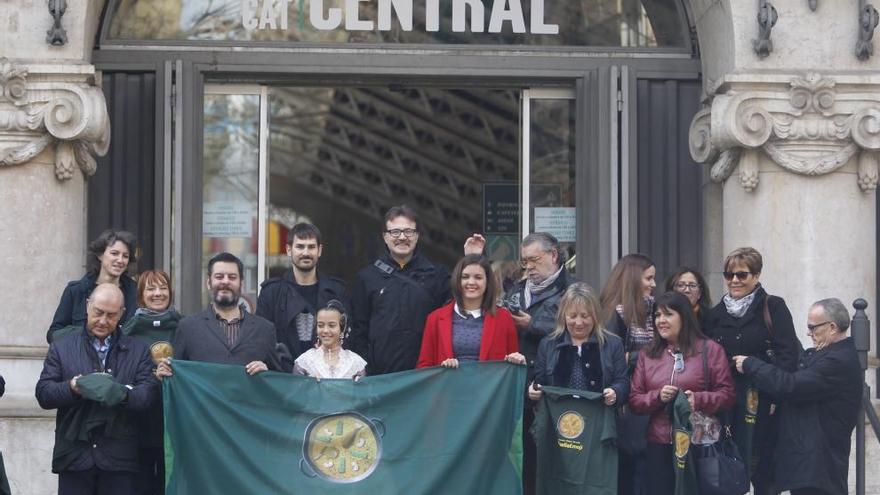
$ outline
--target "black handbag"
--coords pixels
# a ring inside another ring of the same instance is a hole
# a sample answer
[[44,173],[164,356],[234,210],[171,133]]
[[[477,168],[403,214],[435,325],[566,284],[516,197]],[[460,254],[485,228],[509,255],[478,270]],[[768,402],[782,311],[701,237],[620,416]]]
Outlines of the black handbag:
[[[719,418],[722,424],[723,437],[712,444],[691,446],[692,457],[695,461],[695,467],[699,493],[703,495],[743,495],[749,491],[749,474],[744,461],[731,435],[729,421],[726,413]],[[704,340],[702,351],[703,371],[709,386],[707,390],[712,390],[707,358],[707,346]]]
[[743,495],[749,491],[749,476],[743,459],[740,455],[737,447],[730,434],[727,428],[724,438],[712,444],[704,445],[691,445],[692,457],[695,461],[695,467],[699,493],[703,495]]
[[628,405],[625,405],[618,410],[617,423],[617,437],[616,442],[619,451],[630,456],[639,455],[645,452],[647,444],[647,433],[650,420],[650,415],[634,414]]

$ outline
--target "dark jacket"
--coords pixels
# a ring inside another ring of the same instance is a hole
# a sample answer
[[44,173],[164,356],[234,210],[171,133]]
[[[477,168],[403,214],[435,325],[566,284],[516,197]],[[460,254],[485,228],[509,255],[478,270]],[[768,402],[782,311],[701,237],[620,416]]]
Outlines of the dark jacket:
[[[152,373],[153,366],[147,345],[140,340],[115,332],[103,368],[84,327],[81,331],[51,344],[36,386],[36,398],[43,409],[58,409],[52,472],[79,471],[95,467],[107,471],[138,471],[137,412],[147,410],[155,401],[159,392],[158,383]],[[113,375],[116,382],[131,387],[127,393],[127,399],[120,405],[108,408],[74,394],[68,382],[75,376],[89,374],[94,372],[105,372]],[[107,426],[92,430],[89,441],[71,439],[72,432],[64,425],[70,425],[72,418],[90,408],[112,414],[114,418]]]
[[[690,390],[694,392],[695,409],[704,413],[714,414],[732,407],[737,396],[727,359],[721,346],[709,339],[700,339],[697,343],[696,353],[684,357],[684,369],[673,376],[673,355],[666,351],[656,358],[649,357],[645,349],[639,353],[638,362],[632,377],[629,405],[638,414],[651,414],[647,437],[648,442],[662,444],[672,444],[672,424],[667,405],[660,400],[660,391],[664,385],[674,384],[682,391]],[[710,375],[705,377],[703,361],[703,346],[705,342],[706,366]]]
[[178,359],[244,366],[253,361],[263,361],[270,370],[281,371],[282,367],[275,351],[275,329],[271,322],[259,316],[247,313],[242,307],[243,316],[237,342],[231,347],[227,344],[226,336],[212,308],[210,307],[202,312],[185,317],[179,322],[174,344],[174,358]]
[[847,479],[852,432],[856,424],[862,396],[863,379],[857,353],[852,338],[847,338],[820,351],[812,349],[805,352],[796,372],[788,372],[757,359],[747,358],[742,367],[758,388],[771,394],[781,401],[777,414],[779,418],[779,435],[775,453],[775,474],[776,488],[782,491],[805,488],[819,489],[828,494],[843,495],[848,492]]
[[423,331],[428,314],[450,300],[449,271],[442,265],[433,263],[417,251],[411,260],[402,268],[387,254],[379,260],[392,270],[390,274],[372,264],[360,270],[352,295],[352,332],[347,346],[368,361],[368,375],[374,375],[414,369],[420,352]]
[[512,313],[518,308],[531,315],[531,321],[528,327],[524,329],[518,328],[520,351],[526,359],[528,366],[528,380],[532,381],[535,371],[535,362],[540,341],[555,330],[557,312],[560,300],[567,287],[573,282],[566,270],[562,270],[559,276],[553,284],[542,292],[530,300],[531,304],[526,308],[524,295],[526,280],[519,281],[504,299],[504,306],[510,309]]
[[[274,323],[277,342],[284,344],[290,352],[293,360],[309,348],[303,348],[300,342],[295,322],[296,316],[303,312],[307,305],[305,300],[298,291],[292,271],[288,271],[285,275],[267,280],[261,285],[261,291],[258,300],[256,314]],[[317,301],[318,309],[325,306],[328,301],[336,299],[343,303],[346,309],[350,311],[345,299],[346,284],[341,279],[325,275],[319,272],[317,276]],[[292,360],[289,366],[292,370]],[[313,331],[313,341],[315,336]]]
[[[47,342],[52,343],[51,333],[55,331],[72,325],[81,326],[85,324],[86,318],[86,302],[89,296],[96,286],[97,272],[90,272],[78,280],[69,282],[63,292],[51,324],[47,332]],[[126,323],[134,314],[138,307],[137,302],[137,283],[125,273],[120,276],[120,287],[124,296],[125,311],[119,322],[120,327]]]
[[[602,366],[602,388],[613,388],[620,403],[625,403],[629,395],[630,386],[626,363],[621,339],[614,334],[606,334],[605,343],[598,349]],[[541,385],[561,387],[567,387],[568,383],[558,383],[556,377],[558,373],[557,367],[562,349],[568,346],[572,346],[570,335],[567,331],[554,338],[549,335],[542,340],[539,346],[535,363],[535,382]],[[590,339],[590,343],[599,340],[593,335]],[[563,376],[569,376],[571,372],[567,369]]]
[[[713,308],[705,320],[704,333],[722,346],[730,358],[736,355],[753,356],[768,362],[774,360],[776,365],[789,372],[796,369],[802,347],[796,335],[790,311],[781,297],[768,295],[762,287],[758,287],[753,301],[743,317],[737,318],[729,315],[722,300]],[[764,316],[765,299],[773,331],[767,329]]]

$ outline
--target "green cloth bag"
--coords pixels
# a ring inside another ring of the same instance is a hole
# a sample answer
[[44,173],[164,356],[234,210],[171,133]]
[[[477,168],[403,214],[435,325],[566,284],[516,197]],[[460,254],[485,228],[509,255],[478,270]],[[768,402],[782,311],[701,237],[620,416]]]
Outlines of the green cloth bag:
[[674,495],[699,495],[696,475],[695,464],[691,451],[691,441],[693,430],[690,420],[691,410],[687,397],[683,391],[679,391],[674,401],[671,405],[673,441],[673,453],[672,460],[675,473],[675,490]]

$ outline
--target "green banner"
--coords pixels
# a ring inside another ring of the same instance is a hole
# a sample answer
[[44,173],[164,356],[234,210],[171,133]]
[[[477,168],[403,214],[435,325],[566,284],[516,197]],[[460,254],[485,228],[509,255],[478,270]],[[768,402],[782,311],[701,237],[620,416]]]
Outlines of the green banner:
[[174,362],[174,376],[163,383],[166,459],[166,494],[180,494],[333,494],[409,495],[450,493],[511,495],[521,493],[522,416],[526,368],[502,362],[462,363],[459,369],[431,368],[353,380],[317,380],[272,372],[247,377],[242,367],[178,361]]

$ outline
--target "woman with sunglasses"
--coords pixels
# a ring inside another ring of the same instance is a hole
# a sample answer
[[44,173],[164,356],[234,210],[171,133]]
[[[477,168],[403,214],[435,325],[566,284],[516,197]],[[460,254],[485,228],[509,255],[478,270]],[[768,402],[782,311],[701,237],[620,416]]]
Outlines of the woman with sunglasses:
[[709,288],[703,276],[699,271],[687,266],[682,266],[672,275],[667,280],[665,286],[666,292],[673,291],[678,292],[686,296],[690,302],[696,318],[702,330],[705,326],[705,321],[712,307],[710,292]]
[[[789,372],[795,371],[802,348],[795,332],[790,311],[782,298],[767,294],[759,281],[763,265],[762,255],[751,246],[733,250],[725,260],[723,273],[728,292],[710,312],[704,330],[707,335],[721,345],[729,358],[738,355],[755,357]],[[774,494],[771,459],[776,433],[773,398],[757,389],[746,376],[734,374],[737,390],[737,406],[731,419],[732,433],[747,465],[753,466],[752,481],[755,495]]]
[[[646,454],[647,494],[667,495],[675,492],[675,474],[673,466],[673,435],[671,417],[667,407],[681,392],[687,397],[694,415],[702,418],[700,430],[696,428],[691,443],[711,443],[720,437],[720,425],[714,415],[734,405],[735,391],[727,356],[721,346],[701,334],[688,299],[678,292],[668,292],[656,298],[652,342],[639,355],[632,379],[629,403],[635,412],[650,415]],[[706,438],[714,433],[717,438]]]

